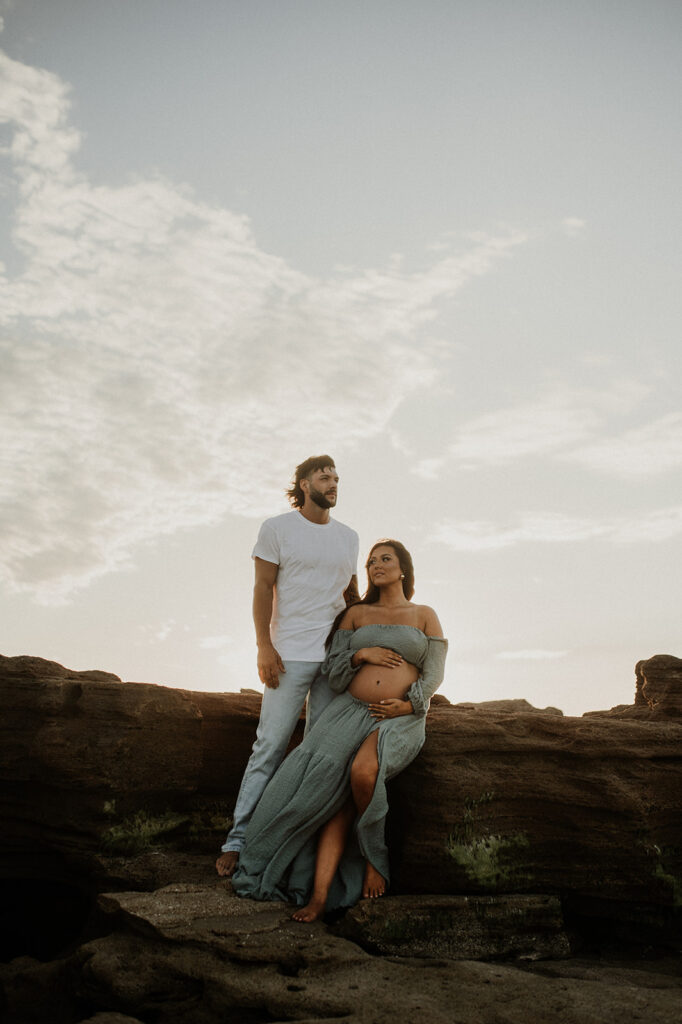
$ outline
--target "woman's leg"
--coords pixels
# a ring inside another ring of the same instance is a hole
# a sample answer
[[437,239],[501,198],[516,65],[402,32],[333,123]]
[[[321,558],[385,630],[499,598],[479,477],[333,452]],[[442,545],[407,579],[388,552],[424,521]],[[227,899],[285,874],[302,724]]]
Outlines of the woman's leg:
[[315,920],[323,913],[330,887],[343,853],[352,822],[355,816],[355,806],[350,798],[340,810],[321,829],[317,847],[316,862],[312,896],[306,906],[296,911],[292,916],[295,921],[308,922]]
[[[358,819],[363,814],[369,805],[373,796],[379,769],[378,762],[378,729],[375,729],[360,746],[351,766],[351,788]],[[367,860],[363,886],[363,898],[374,898],[385,894],[386,882],[382,875],[375,869],[371,862]]]

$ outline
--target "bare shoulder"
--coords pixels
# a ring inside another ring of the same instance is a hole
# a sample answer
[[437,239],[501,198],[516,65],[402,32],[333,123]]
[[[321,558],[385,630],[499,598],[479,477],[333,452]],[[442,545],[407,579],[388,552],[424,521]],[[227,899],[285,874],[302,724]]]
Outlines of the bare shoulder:
[[429,606],[425,605],[419,605],[418,608],[419,611],[420,627],[427,636],[443,637],[443,632],[441,624],[435,610]]
[[360,624],[361,613],[360,609],[364,606],[357,604],[348,607],[345,612],[339,624],[338,628],[348,630],[353,629],[357,629]]

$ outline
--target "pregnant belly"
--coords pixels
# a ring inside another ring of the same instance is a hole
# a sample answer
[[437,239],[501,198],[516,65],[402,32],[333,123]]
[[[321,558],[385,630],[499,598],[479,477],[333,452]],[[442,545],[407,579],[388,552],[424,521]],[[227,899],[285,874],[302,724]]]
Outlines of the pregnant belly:
[[389,698],[404,698],[410,686],[418,677],[418,669],[413,665],[404,661],[399,667],[391,668],[369,664],[364,664],[355,675],[348,689],[349,693],[356,698],[369,703]]

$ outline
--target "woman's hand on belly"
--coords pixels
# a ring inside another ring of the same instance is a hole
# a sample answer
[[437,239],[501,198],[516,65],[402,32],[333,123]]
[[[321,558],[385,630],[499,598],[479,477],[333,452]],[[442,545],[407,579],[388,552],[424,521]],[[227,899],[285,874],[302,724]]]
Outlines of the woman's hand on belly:
[[352,664],[356,667],[363,664],[370,664],[383,667],[392,668],[396,668],[403,664],[404,660],[401,655],[391,649],[378,646],[372,647],[361,648],[353,655]]
[[370,703],[369,708],[371,716],[375,719],[380,720],[405,716],[413,713],[413,707],[410,701],[397,698],[388,698],[376,703]]

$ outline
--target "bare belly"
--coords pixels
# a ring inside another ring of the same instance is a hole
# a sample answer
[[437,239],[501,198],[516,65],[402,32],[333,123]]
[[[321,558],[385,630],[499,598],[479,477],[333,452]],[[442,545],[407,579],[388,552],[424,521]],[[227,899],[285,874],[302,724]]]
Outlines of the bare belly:
[[395,668],[365,664],[357,671],[347,691],[357,699],[370,703],[389,698],[398,698],[403,699],[412,683],[418,678],[418,669],[410,663],[404,662],[399,666]]

